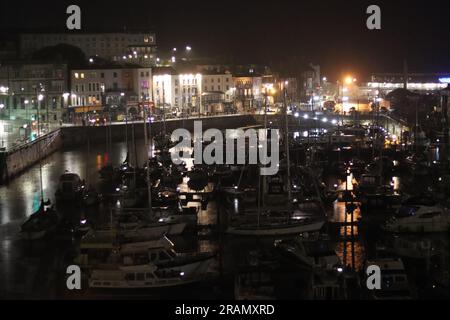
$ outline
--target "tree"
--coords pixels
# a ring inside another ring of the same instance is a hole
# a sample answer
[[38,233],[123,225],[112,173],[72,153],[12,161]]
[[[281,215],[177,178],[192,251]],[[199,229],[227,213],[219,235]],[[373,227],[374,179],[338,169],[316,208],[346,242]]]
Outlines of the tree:
[[86,57],[82,50],[77,47],[65,44],[59,44],[57,45],[43,48],[38,50],[33,53],[32,58],[34,60],[56,63],[67,63],[69,68],[69,69],[80,68],[85,66],[87,62]]

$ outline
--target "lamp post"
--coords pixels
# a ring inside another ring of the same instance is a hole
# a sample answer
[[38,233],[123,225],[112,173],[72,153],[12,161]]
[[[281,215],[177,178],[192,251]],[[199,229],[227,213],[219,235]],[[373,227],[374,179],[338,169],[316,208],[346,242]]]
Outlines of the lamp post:
[[[1,130],[2,130],[2,134],[1,147],[3,150],[4,146],[4,138],[5,126],[3,123]],[[3,103],[0,103],[0,112],[2,112],[5,106]]]
[[62,125],[63,114],[67,115],[67,113],[64,109],[68,107],[69,103],[68,103],[69,101],[70,93],[66,92],[64,93],[63,94],[63,102],[61,106],[62,109],[61,114],[61,122],[60,122]]

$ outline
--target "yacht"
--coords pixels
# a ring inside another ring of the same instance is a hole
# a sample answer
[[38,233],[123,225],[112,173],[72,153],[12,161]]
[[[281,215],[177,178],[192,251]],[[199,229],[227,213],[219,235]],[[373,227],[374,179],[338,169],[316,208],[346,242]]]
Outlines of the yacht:
[[83,197],[84,184],[79,175],[74,173],[70,173],[66,171],[65,173],[60,176],[58,188],[55,194],[57,201],[70,201],[79,200]]
[[313,220],[308,218],[304,218],[296,221],[289,221],[285,222],[279,221],[259,223],[244,223],[239,226],[234,227],[232,226],[228,228],[226,232],[230,234],[245,236],[276,236],[298,234],[306,232],[313,232],[318,231],[322,228],[325,223],[323,220]]
[[144,264],[146,265],[134,266],[119,266],[109,269],[94,269],[90,274],[88,282],[90,288],[95,289],[151,289],[180,286],[185,285],[203,280],[207,270],[197,270],[191,274],[187,274],[183,271],[175,270],[168,272],[164,270],[160,270],[153,264]]
[[274,246],[288,257],[292,258],[304,265],[313,269],[332,270],[336,270],[342,267],[340,260],[335,252],[334,245],[331,241],[323,236],[309,236],[307,233],[303,235],[292,239],[280,240],[275,241]]
[[446,209],[437,206],[410,205],[406,206],[402,206],[394,216],[386,222],[384,229],[389,232],[407,233],[422,232],[445,232],[449,230],[450,220],[450,214]]
[[215,253],[211,252],[180,253],[175,251],[174,244],[165,236],[160,239],[140,242],[135,242],[118,245],[111,242],[106,242],[113,239],[109,238],[86,241],[84,241],[80,247],[80,253],[77,260],[82,263],[83,267],[88,267],[98,269],[111,269],[114,265],[129,266],[138,266],[148,264],[154,264],[160,270],[171,271],[175,269],[188,275],[199,269],[207,270],[215,258]]
[[[369,290],[370,296],[375,300],[399,300],[412,299],[414,294],[408,280],[403,263],[401,259],[387,258],[380,258],[378,259],[370,260],[366,261],[365,270],[371,265],[375,265],[379,267],[381,272],[381,289]],[[363,287],[367,287],[365,283],[368,278],[364,277]]]

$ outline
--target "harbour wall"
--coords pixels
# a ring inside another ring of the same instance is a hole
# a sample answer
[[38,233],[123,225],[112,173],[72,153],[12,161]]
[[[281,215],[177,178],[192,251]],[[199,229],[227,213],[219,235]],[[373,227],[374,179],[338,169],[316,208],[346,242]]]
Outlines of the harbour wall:
[[33,141],[10,150],[0,153],[0,184],[6,184],[13,178],[24,171],[28,168],[59,149],[62,145],[62,137],[61,130],[59,129],[47,134]]
[[[144,139],[144,125],[142,121],[141,122],[129,123],[115,123],[110,126],[62,127],[62,133],[63,145],[66,148],[85,144],[89,135],[90,143],[101,143],[106,144],[109,138],[111,142],[124,141],[127,127],[129,137],[132,134],[133,126],[136,139]],[[194,128],[194,121],[202,121],[202,131],[212,128],[216,128],[222,130],[256,125],[260,124],[258,117],[250,115],[227,115],[207,118],[173,119],[167,120],[165,124],[167,133],[171,133],[174,129],[184,128],[192,132]],[[157,121],[150,124],[147,123],[148,131],[153,137],[164,130],[164,122]]]

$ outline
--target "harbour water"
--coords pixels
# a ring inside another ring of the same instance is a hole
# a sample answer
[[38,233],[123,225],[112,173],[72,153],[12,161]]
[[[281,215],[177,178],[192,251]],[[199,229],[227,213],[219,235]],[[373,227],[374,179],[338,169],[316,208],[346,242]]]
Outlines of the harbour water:
[[[71,238],[57,238],[45,241],[26,242],[19,237],[20,224],[40,205],[39,165],[35,165],[5,186],[0,186],[0,298],[100,298],[105,296],[85,289],[80,291],[69,291],[65,289],[66,267],[71,264],[79,243]],[[247,238],[224,234],[224,227],[216,225],[227,220],[227,215],[233,214],[233,210],[226,210],[221,203],[211,201],[205,211],[200,209],[198,216],[198,230],[195,234],[178,236],[173,238],[177,252],[218,251],[217,257],[210,271],[214,276],[213,280],[195,287],[187,292],[182,289],[143,295],[150,298],[173,298],[193,299],[234,298],[234,283],[236,274],[242,266],[253,264],[252,260],[257,256],[261,259],[269,259],[275,238]],[[332,230],[331,235],[337,255],[342,264],[361,274],[366,257],[376,249],[375,245],[385,237],[376,224],[372,224],[371,219],[365,219],[360,209],[356,209],[351,217],[346,211],[345,203],[337,201],[327,207],[327,219],[334,224],[336,230]],[[109,162],[116,166],[120,165],[127,156],[127,148],[125,143],[114,143],[109,150],[103,145],[91,146],[91,150],[88,154],[86,146],[59,151],[47,158],[42,164],[44,198],[53,200],[60,175],[66,171],[77,173],[90,184],[100,190],[98,169]],[[428,239],[439,246],[435,250],[444,250],[445,255],[438,261],[428,261],[422,264],[405,260],[406,269],[420,296],[433,297],[441,297],[448,292],[438,288],[432,276],[449,270],[444,257],[449,254],[448,233],[434,236],[408,236],[413,242]],[[282,274],[276,297],[281,298],[300,299],[304,297],[300,289],[304,284],[302,275],[296,270],[290,270],[288,265],[288,270]],[[103,204],[97,209],[86,209],[68,206],[57,209],[77,220],[88,217],[100,217],[107,221],[110,213],[108,207]],[[327,175],[327,184],[343,191],[350,186],[355,179],[352,175],[344,179],[331,175]],[[136,154],[138,166],[145,162],[144,141],[136,141],[136,152],[130,152],[130,160],[132,164]],[[402,177],[390,177],[395,188],[400,189]],[[354,225],[338,224],[355,221]],[[240,205],[237,201],[234,209],[239,209]],[[379,211],[375,218],[385,213]],[[366,222],[361,229],[360,221]]]

